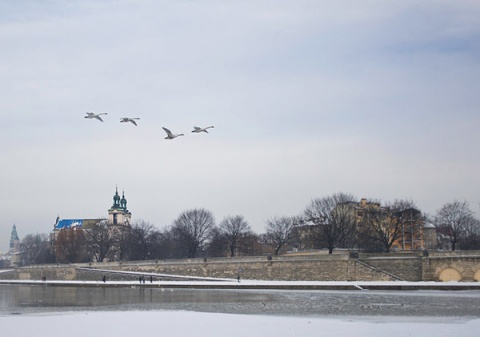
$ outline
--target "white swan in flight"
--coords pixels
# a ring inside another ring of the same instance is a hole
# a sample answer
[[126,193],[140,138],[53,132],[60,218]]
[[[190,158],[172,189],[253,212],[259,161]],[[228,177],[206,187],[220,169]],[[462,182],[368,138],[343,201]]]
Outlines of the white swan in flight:
[[193,126],[194,130],[193,129],[192,133],[198,133],[203,132],[208,133],[207,129],[212,128],[214,128],[214,126],[210,126],[203,128],[197,126]]
[[83,117],[85,118],[92,119],[94,118],[102,122],[103,122],[103,119],[99,116],[102,115],[107,115],[107,113],[100,113],[96,114],[92,112],[86,112],[87,116]]
[[162,127],[165,132],[166,132],[167,136],[167,137],[164,138],[167,139],[173,139],[180,136],[184,136],[184,134],[174,134],[168,129],[164,127]]
[[120,121],[121,123],[125,123],[130,122],[136,126],[137,126],[137,122],[136,124],[135,120],[139,120],[141,118],[134,118],[123,117]]

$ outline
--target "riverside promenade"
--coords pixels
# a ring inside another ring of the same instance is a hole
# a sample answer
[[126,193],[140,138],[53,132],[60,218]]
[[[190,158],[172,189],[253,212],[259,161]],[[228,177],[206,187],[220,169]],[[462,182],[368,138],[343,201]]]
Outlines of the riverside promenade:
[[[348,290],[356,291],[371,290],[390,290],[394,291],[419,290],[454,291],[469,290],[480,290],[480,282],[438,282],[430,281],[426,282],[396,281],[277,281],[225,279],[206,278],[152,273],[132,272],[86,268],[80,269],[98,273],[98,281],[86,280],[16,280],[0,279],[0,285],[58,287],[86,287],[147,288],[170,289],[191,289],[254,290]],[[128,276],[137,280],[124,281],[112,280],[114,275]],[[160,280],[167,277],[178,280],[172,281]],[[7,272],[12,270],[3,270]]]
[[353,254],[349,252],[338,252],[332,255],[319,254],[246,257],[224,258],[133,261],[105,262],[74,264],[59,264],[37,265],[7,269],[0,269],[0,284],[38,284],[70,286],[101,286],[118,287],[133,286],[175,288],[224,289],[289,289],[374,290],[413,290],[428,289],[437,290],[480,289],[480,252],[476,251],[466,252],[435,252],[428,254],[417,252],[390,254]]

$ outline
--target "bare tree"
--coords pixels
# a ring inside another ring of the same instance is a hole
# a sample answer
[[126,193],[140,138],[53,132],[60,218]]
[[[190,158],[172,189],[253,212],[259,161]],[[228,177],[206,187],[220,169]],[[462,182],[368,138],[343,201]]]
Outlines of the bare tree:
[[245,221],[244,217],[240,215],[230,216],[226,217],[220,222],[219,227],[221,233],[226,243],[228,250],[229,256],[232,257],[237,253],[240,247],[243,238],[252,232],[250,225]]
[[461,249],[468,250],[480,250],[480,220],[476,219],[475,218],[475,222],[472,226],[472,227],[467,234],[464,240],[459,244]]
[[157,259],[174,259],[178,258],[185,257],[184,250],[179,243],[179,239],[171,226],[159,231],[159,234],[157,242],[156,249],[152,254]]
[[71,228],[69,229],[61,229],[58,234],[55,240],[55,255],[58,262],[65,263],[72,263],[85,262],[89,260],[86,250],[84,231],[80,228]]
[[463,241],[474,229],[477,222],[473,215],[473,213],[470,209],[468,204],[466,201],[462,202],[456,200],[452,202],[445,204],[441,209],[436,212],[435,221],[438,230],[446,235],[450,242],[452,251],[455,251],[458,243]]
[[206,247],[206,255],[210,257],[226,257],[228,249],[227,248],[227,243],[223,234],[218,227],[214,227],[210,232],[208,245]]
[[129,260],[144,260],[156,258],[154,252],[157,251],[160,239],[161,234],[157,228],[153,225],[145,221],[141,220],[134,223],[132,227],[130,228],[128,237],[129,249]]
[[20,244],[20,248],[22,260],[22,264],[25,265],[40,264],[51,263],[55,260],[51,250],[51,246],[48,234],[27,234]]
[[114,228],[106,223],[101,222],[94,225],[85,232],[86,243],[89,250],[97,262],[102,262],[108,255],[112,256],[115,249],[118,241],[117,233]]
[[131,226],[118,226],[115,228],[116,234],[117,241],[114,253],[117,260],[121,261],[130,260],[131,244],[130,246],[131,238]]
[[313,235],[314,239],[319,245],[327,248],[331,255],[334,249],[340,246],[345,246],[349,244],[355,232],[355,211],[353,201],[356,199],[351,195],[342,193],[338,193],[331,196],[313,200],[304,212],[304,222],[313,224]]
[[194,209],[185,211],[179,215],[179,216],[174,222],[172,229],[173,233],[182,249],[188,258],[196,257],[199,252],[203,249],[208,239],[210,232],[215,226],[215,219],[213,215],[210,211],[203,209]]
[[413,249],[413,239],[415,226],[420,225],[421,212],[416,209],[413,201],[403,200],[397,200],[392,203],[387,203],[381,207],[379,203],[369,203],[363,211],[362,227],[358,229],[365,235],[374,241],[379,243],[385,252],[390,252],[393,244],[402,238],[406,237],[408,232],[411,237]]
[[268,220],[266,224],[266,237],[267,241],[274,247],[275,255],[278,255],[281,249],[292,241],[295,226],[300,223],[300,217],[287,217],[274,217]]

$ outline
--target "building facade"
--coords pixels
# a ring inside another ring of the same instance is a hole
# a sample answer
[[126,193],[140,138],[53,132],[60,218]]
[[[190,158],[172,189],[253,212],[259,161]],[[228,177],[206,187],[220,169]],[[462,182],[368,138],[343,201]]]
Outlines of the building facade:
[[79,219],[76,218],[72,219],[60,219],[58,216],[54,225],[54,232],[64,229],[87,229],[93,226],[98,224],[102,224],[112,226],[130,226],[132,213],[127,209],[127,201],[123,192],[121,198],[118,193],[118,189],[117,187],[115,193],[113,197],[113,204],[109,210],[108,208],[108,214],[107,218],[103,218]]
[[112,207],[108,211],[108,225],[119,225],[130,226],[131,222],[131,212],[128,211],[127,206],[127,201],[125,196],[123,191],[121,199],[118,193],[118,189],[117,188],[115,194],[113,198],[113,203]]
[[119,244],[120,240],[131,225],[131,213],[127,208],[127,202],[124,192],[120,198],[117,188],[113,197],[113,204],[108,211],[107,218],[87,219],[78,218],[72,219],[61,219],[57,217],[51,237],[52,250],[57,262],[64,263],[69,263],[86,262],[94,260],[98,262],[106,260],[111,261],[121,259],[124,250],[123,245]]
[[363,197],[358,203],[354,203],[356,218],[357,232],[369,233],[377,229],[377,233],[383,230],[385,237],[390,237],[393,242],[391,246],[391,250],[399,250],[403,251],[414,250],[421,250],[425,249],[424,236],[424,228],[425,222],[422,214],[418,209],[411,207],[407,207],[399,209],[387,206],[383,206],[378,202],[371,202]]
[[[337,233],[349,237],[344,240],[337,240],[335,248],[350,249],[358,249],[364,251],[378,252],[385,251],[411,251],[429,249],[434,249],[437,245],[431,237],[435,237],[435,228],[425,224],[424,217],[420,211],[407,205],[400,207],[382,206],[378,201],[371,201],[363,198],[359,201],[349,201],[341,204],[339,212],[349,224],[343,223],[337,225],[345,227],[343,233]],[[319,249],[325,249],[325,230],[321,229],[322,221],[312,221],[306,220],[296,226],[294,248],[301,251]]]

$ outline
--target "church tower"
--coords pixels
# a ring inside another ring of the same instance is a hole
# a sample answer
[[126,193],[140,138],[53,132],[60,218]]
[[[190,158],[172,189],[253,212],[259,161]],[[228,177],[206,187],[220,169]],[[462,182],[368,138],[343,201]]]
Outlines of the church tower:
[[118,187],[113,198],[113,205],[108,211],[108,225],[119,225],[130,226],[131,222],[131,212],[128,211],[127,206],[127,201],[125,197],[124,192],[122,192],[122,197],[119,196],[118,191]]
[[20,240],[17,233],[16,226],[15,224],[14,224],[12,229],[10,241],[10,246],[9,251],[11,254],[19,252],[19,246]]

